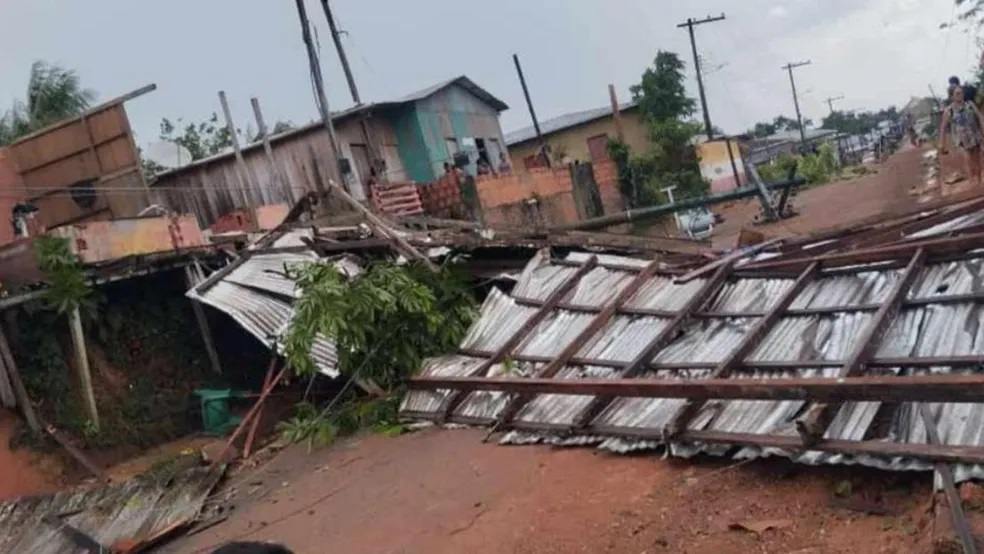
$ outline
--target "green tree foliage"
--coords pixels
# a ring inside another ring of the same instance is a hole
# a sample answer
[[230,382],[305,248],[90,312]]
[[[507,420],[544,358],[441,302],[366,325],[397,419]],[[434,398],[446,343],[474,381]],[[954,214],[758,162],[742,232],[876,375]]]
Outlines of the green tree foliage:
[[185,123],[181,117],[173,122],[167,118],[163,118],[160,125],[160,139],[176,143],[186,148],[194,161],[217,154],[232,145],[231,134],[227,126],[219,123],[217,114],[213,112],[207,120],[197,123]]
[[34,242],[39,260],[39,267],[47,275],[48,287],[45,292],[44,299],[48,307],[60,313],[66,313],[77,307],[90,307],[89,298],[90,290],[86,282],[82,267],[77,257],[71,250],[69,240],[65,238],[48,235],[35,237]]
[[900,116],[896,107],[892,106],[875,112],[866,111],[862,112],[849,112],[835,111],[831,113],[822,120],[822,127],[840,132],[854,135],[866,133],[876,128],[881,121],[888,120],[895,120]]
[[816,154],[798,155],[783,154],[777,157],[772,163],[763,165],[757,168],[762,179],[769,183],[784,181],[790,177],[791,172],[795,169],[795,175],[804,179],[812,185],[825,183],[839,174],[839,168],[832,144],[826,143],[819,147]]
[[291,330],[285,340],[285,355],[298,374],[311,375],[317,370],[309,352],[316,337],[321,336],[335,340],[339,371],[348,378],[371,380],[389,392],[385,397],[367,400],[350,395],[343,401],[320,412],[307,404],[298,404],[294,417],[282,423],[279,428],[287,441],[307,443],[309,448],[324,446],[338,435],[371,425],[388,434],[399,433],[397,410],[403,382],[420,368],[425,358],[448,352],[462,339],[477,313],[475,302],[464,280],[448,267],[436,274],[418,265],[400,266],[388,263],[373,264],[355,278],[348,277],[332,264],[319,262],[287,268],[302,294],[295,302]]
[[298,373],[310,375],[317,371],[309,353],[314,340],[319,334],[336,342],[341,373],[351,375],[359,370],[362,378],[370,378],[388,390],[394,389],[408,376],[417,371],[425,358],[445,352],[457,345],[476,314],[474,302],[463,281],[448,268],[434,274],[416,265],[402,266],[386,263],[375,263],[354,278],[348,278],[332,263],[313,263],[287,269],[303,294],[294,303],[294,313],[291,331],[285,341],[286,358]]
[[676,53],[659,51],[652,65],[643,74],[640,83],[630,88],[634,100],[638,105],[652,145],[646,152],[631,153],[627,146],[616,141],[609,142],[609,151],[619,168],[621,189],[630,207],[649,205],[661,202],[663,197],[660,188],[676,185],[681,198],[707,193],[707,184],[700,176],[697,157],[691,142],[701,127],[690,119],[695,112],[696,102],[686,94],[684,83],[684,64]]
[[8,144],[30,133],[62,120],[76,115],[87,109],[95,99],[95,92],[82,87],[79,77],[76,72],[42,61],[35,61],[31,68],[25,100],[15,102],[13,107],[0,118],[0,144]]
[[[753,128],[748,131],[749,134],[760,138],[769,136],[781,131],[799,131],[799,123],[796,119],[787,117],[783,115],[778,115],[770,122],[760,122],[755,124]],[[807,117],[804,121],[804,126],[809,127],[814,123]]]

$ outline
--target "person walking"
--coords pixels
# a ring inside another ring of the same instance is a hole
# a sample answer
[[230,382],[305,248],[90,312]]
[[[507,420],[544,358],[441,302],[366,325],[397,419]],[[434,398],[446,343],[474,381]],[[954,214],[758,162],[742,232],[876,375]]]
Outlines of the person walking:
[[946,154],[947,146],[948,132],[952,124],[957,144],[963,151],[966,170],[973,186],[981,186],[981,146],[984,139],[982,132],[984,128],[984,118],[976,106],[971,102],[965,100],[963,87],[953,87],[950,103],[944,111],[940,131],[940,142],[939,149],[941,154]]

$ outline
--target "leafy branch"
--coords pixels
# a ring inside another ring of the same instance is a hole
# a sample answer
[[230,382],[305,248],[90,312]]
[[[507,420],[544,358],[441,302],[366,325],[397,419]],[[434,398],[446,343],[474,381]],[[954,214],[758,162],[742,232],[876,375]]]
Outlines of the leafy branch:
[[66,313],[84,305],[88,306],[90,298],[90,289],[86,281],[84,271],[75,253],[71,250],[69,240],[62,237],[44,235],[34,239],[39,261],[39,268],[48,275],[49,287],[45,292],[44,299],[46,305],[60,313]]

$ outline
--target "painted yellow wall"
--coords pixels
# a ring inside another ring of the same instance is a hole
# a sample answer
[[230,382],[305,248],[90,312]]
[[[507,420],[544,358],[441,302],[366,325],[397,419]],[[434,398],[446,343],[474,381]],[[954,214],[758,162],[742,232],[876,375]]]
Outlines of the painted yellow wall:
[[[587,140],[600,134],[606,134],[612,138],[617,135],[613,118],[611,116],[546,135],[546,142],[555,150],[562,148],[571,160],[590,161]],[[625,141],[634,152],[640,152],[648,148],[650,144],[645,127],[640,118],[637,110],[622,113],[622,124]],[[509,146],[509,154],[515,171],[526,171],[523,161],[526,157],[534,155],[539,146],[536,139]]]

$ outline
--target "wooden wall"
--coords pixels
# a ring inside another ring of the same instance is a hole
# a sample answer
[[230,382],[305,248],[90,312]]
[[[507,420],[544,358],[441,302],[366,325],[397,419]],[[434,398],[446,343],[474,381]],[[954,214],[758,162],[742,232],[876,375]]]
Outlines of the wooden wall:
[[25,196],[40,210],[36,217],[48,228],[80,221],[132,217],[148,204],[149,194],[143,181],[139,158],[123,103],[135,94],[96,107],[75,119],[66,120],[27,136],[10,145],[9,154],[26,190]]

